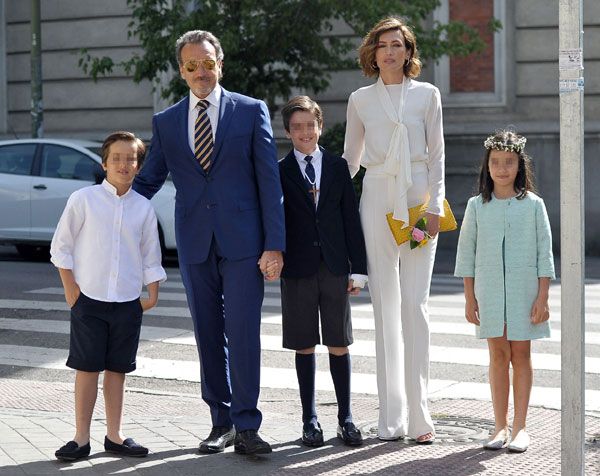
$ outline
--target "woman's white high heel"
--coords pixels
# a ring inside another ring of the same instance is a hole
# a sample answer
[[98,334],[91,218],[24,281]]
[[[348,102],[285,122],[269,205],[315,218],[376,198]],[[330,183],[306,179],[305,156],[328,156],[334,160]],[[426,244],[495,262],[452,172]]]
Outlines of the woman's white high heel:
[[510,437],[510,433],[508,429],[503,429],[498,432],[494,437],[486,441],[483,445],[483,449],[494,450],[499,450],[505,447]]
[[530,443],[530,438],[527,432],[523,429],[518,432],[515,438],[513,438],[507,448],[509,452],[522,453],[527,450]]

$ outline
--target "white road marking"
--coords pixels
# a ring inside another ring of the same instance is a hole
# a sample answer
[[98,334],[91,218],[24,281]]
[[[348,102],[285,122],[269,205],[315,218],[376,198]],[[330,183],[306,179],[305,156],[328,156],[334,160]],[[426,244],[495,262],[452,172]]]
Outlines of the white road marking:
[[[0,365],[7,365],[62,370],[66,370],[65,362],[68,354],[67,350],[24,346],[0,345]],[[137,370],[130,375],[139,377],[199,382],[200,371],[198,362],[147,358],[139,357],[137,361]],[[489,384],[431,379],[429,383],[429,398],[460,398],[482,400],[490,400]],[[272,388],[297,389],[297,377],[294,369],[272,368],[262,367],[261,372],[261,388]],[[530,401],[530,405],[560,409],[561,388],[533,387]],[[352,373],[352,389],[360,389],[360,393],[377,394],[376,376],[372,374]],[[600,390],[585,390],[586,411],[600,411]],[[317,371],[316,382],[316,389],[320,391],[334,391],[329,371]]]

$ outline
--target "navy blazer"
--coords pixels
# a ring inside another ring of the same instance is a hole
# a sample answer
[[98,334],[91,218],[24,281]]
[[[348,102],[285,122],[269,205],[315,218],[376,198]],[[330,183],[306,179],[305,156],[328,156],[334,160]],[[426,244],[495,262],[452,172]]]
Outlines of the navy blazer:
[[153,135],[148,156],[133,185],[136,191],[150,198],[160,189],[170,171],[176,190],[175,213],[176,238],[179,260],[182,264],[202,263],[207,259],[213,235],[223,256],[232,260],[258,256],[265,250],[285,250],[284,216],[275,142],[273,138],[268,109],[264,102],[222,89],[218,123],[210,168],[207,174],[195,158],[188,142],[188,120],[189,96],[153,117]]
[[298,278],[311,276],[317,272],[322,259],[333,274],[340,275],[354,273],[367,275],[365,244],[360,221],[357,201],[346,161],[321,149],[323,153],[319,198],[318,205],[316,209],[297,161],[292,150],[279,164],[284,200],[286,232],[286,249],[282,274],[284,278]]

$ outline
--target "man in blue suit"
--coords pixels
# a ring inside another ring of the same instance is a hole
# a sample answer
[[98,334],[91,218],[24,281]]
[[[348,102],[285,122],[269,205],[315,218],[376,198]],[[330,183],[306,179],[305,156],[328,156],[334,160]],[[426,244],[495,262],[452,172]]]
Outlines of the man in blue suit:
[[[264,102],[225,90],[220,85],[224,55],[218,39],[208,31],[188,31],[177,40],[176,51],[180,73],[191,90],[187,97],[153,117],[153,135],[147,160],[134,185],[135,190],[149,198],[159,190],[170,172],[176,189],[175,222],[180,269],[193,321],[200,359],[202,397],[210,408],[213,428],[208,438],[201,442],[199,450],[204,453],[217,453],[234,443],[235,452],[249,454],[271,453],[271,447],[257,434],[263,417],[257,407],[260,384],[260,313],[264,292],[263,279],[277,279],[283,264],[282,252],[285,245],[283,201],[278,169],[276,148],[271,129],[269,113]],[[276,270],[267,275],[267,262]]]

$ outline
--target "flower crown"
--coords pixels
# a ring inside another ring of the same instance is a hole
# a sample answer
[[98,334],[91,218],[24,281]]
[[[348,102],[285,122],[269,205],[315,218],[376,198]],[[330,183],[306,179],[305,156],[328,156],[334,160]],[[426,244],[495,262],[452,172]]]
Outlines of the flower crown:
[[525,147],[527,140],[525,137],[519,136],[513,141],[509,142],[506,142],[494,135],[490,135],[484,142],[484,147],[489,150],[496,150],[512,152],[519,153],[523,151]]

